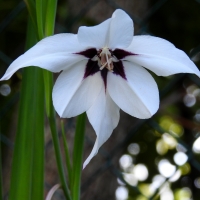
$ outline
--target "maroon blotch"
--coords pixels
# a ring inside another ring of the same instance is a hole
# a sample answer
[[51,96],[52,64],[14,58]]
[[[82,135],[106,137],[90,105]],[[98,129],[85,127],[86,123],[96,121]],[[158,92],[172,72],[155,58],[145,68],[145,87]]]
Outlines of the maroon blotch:
[[115,49],[113,52],[113,55],[117,57],[117,59],[120,59],[118,60],[125,58],[123,57],[134,55],[138,55],[124,50],[119,49]]
[[89,59],[86,65],[85,74],[84,72],[84,77],[82,78],[87,78],[88,76],[93,75],[99,71],[98,61],[97,63],[97,61],[93,61],[90,59]]
[[107,84],[107,76],[108,72],[107,68],[105,68],[101,70],[101,76],[104,82],[105,90],[106,92]]
[[117,61],[119,62],[113,62],[114,67],[113,72],[114,74],[119,75],[126,80],[127,80],[125,73],[124,68],[122,61]]
[[97,55],[97,50],[94,48],[90,48],[92,49],[87,49],[87,50],[76,53],[75,54],[83,55],[84,56],[91,59],[92,58],[96,55]]

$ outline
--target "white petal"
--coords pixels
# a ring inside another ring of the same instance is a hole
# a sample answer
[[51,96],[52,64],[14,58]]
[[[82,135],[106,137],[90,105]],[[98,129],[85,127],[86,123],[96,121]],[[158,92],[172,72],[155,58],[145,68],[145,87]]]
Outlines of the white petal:
[[107,19],[107,20],[98,25],[92,27],[88,27],[84,26],[80,27],[78,31],[78,39],[81,44],[88,47],[94,47],[98,49],[103,48],[106,44],[107,43],[109,27],[111,19]]
[[100,91],[103,86],[103,82],[99,72],[91,76],[86,77],[88,78],[83,79],[85,70],[86,62],[87,61],[81,61],[73,66],[69,69],[62,72],[57,79],[53,89],[53,104],[55,108],[55,109],[60,116],[61,117],[73,117],[78,115],[88,110],[96,99]]
[[143,66],[157,74],[157,75],[166,76],[178,73],[193,73],[197,75],[198,76],[200,76],[200,72],[199,71],[195,65],[184,52],[178,49],[171,43],[163,39],[151,36],[134,36],[131,44],[126,50],[138,55],[131,56],[127,56],[125,59],[129,61],[131,61]]
[[89,156],[86,160],[83,165],[83,169],[97,153],[102,144],[106,142],[112,133],[114,128],[116,127],[119,121],[119,108],[113,101],[110,97],[108,93],[105,93],[105,88],[103,87],[101,91],[101,92],[92,106],[87,112],[87,116],[95,131],[97,136],[94,147],[93,147],[92,151]]
[[54,72],[58,72],[69,67],[70,66],[75,63],[86,58],[80,55],[74,54],[74,53],[82,51],[84,49],[79,43],[77,39],[77,35],[71,34],[56,34],[58,35],[51,36],[44,39],[39,42],[34,46],[14,61],[11,64],[7,70],[5,74],[0,80],[6,80],[10,78],[17,70],[24,67],[33,66],[37,66],[48,70]]
[[124,111],[129,114],[138,118],[149,118],[157,111],[159,104],[159,95],[157,85],[151,75],[143,68],[127,61],[123,61],[124,69],[127,80],[118,75],[112,73],[108,73],[108,83],[107,85],[109,93],[114,102]]
[[132,20],[127,13],[122,10],[118,9],[113,13],[112,18],[112,20],[110,24],[109,41],[108,47],[111,49],[118,48],[124,48],[129,46],[133,38],[133,22]]

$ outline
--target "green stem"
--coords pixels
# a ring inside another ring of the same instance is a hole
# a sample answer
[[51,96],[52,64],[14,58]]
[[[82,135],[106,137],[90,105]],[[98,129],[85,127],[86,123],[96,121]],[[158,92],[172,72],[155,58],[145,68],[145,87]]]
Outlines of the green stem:
[[69,184],[71,187],[72,181],[72,169],[70,160],[70,156],[68,148],[67,141],[65,134],[64,125],[63,121],[61,121],[62,135],[64,144],[64,148],[66,157],[66,162],[68,174],[69,180]]
[[[53,142],[55,151],[57,165],[60,178],[62,186],[65,196],[68,199],[66,200],[71,200],[71,198],[68,187],[67,186],[65,175],[62,163],[61,153],[58,136],[56,125],[55,116],[55,114],[51,98],[51,95],[45,98],[48,98],[49,104],[50,107],[48,108],[49,112],[48,119],[49,119],[50,127],[52,135]],[[52,74],[49,74],[49,79],[48,77],[49,83],[50,84],[44,84],[47,85],[51,88],[52,88],[53,82],[53,78]],[[49,90],[51,91],[49,94],[51,94],[51,92],[53,91]]]
[[47,116],[50,116],[52,105],[51,107],[52,101],[52,93],[53,81],[53,77],[52,73],[46,70],[43,70],[44,81],[45,85],[44,83],[45,88],[45,92],[46,106],[46,110]]
[[86,116],[85,112],[77,117],[77,120],[76,129],[74,142],[73,161],[73,185],[72,194],[73,200],[79,200],[80,198],[80,185],[81,181],[82,163],[83,152],[84,142],[85,124],[85,120]]

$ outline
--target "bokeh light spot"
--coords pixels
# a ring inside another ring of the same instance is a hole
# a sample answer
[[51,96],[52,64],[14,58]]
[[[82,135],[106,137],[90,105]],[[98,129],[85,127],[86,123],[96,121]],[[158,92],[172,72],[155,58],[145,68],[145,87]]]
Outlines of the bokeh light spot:
[[133,160],[131,156],[127,154],[125,154],[122,156],[121,157],[119,161],[121,167],[126,170],[128,168],[132,165]]
[[191,168],[190,166],[189,163],[185,163],[184,165],[180,166],[181,174],[183,175],[187,175],[189,172],[190,174]]
[[177,170],[173,176],[172,177],[171,176],[169,180],[170,182],[174,182],[178,180],[181,176],[181,170]]
[[169,130],[169,128],[173,122],[173,121],[170,117],[166,116],[162,117],[161,117],[160,121],[160,125],[163,129],[168,130]]
[[172,191],[169,189],[167,189],[161,193],[160,196],[160,200],[174,200],[174,196]]
[[[163,139],[168,146],[169,149],[174,149],[176,147],[177,143],[176,139],[172,137],[172,136],[167,133],[164,133],[162,136]],[[179,132],[182,132],[182,128],[181,131]]]
[[163,141],[165,140],[161,139],[157,141],[156,145],[156,149],[158,153],[158,154],[162,155],[166,154],[168,150],[168,145]]
[[165,181],[165,179],[162,175],[158,174],[160,175],[155,175],[152,180],[152,182],[150,186],[150,190],[152,191],[153,194],[155,192],[157,188],[159,188]]
[[173,125],[172,123],[169,129],[169,131],[179,137],[183,135],[184,130],[183,130],[182,126],[178,125],[180,124],[173,123]]
[[200,189],[200,177],[199,177],[194,180],[194,184],[196,188]]
[[196,97],[192,94],[186,94],[184,97],[183,101],[186,106],[189,107],[193,107],[191,106],[195,105],[196,101]]
[[116,190],[115,193],[116,199],[119,200],[126,200],[128,197],[128,192],[127,188],[123,186],[119,186]]
[[138,182],[138,181],[134,174],[127,173],[123,173],[124,180],[128,183],[133,186],[136,186]]
[[128,147],[127,149],[130,154],[135,155],[139,154],[140,150],[140,146],[136,143],[131,143]]
[[186,200],[191,200],[191,190],[188,188],[184,188],[177,190],[175,193],[175,199]]
[[147,167],[143,164],[137,164],[133,169],[133,173],[137,179],[137,180],[142,181],[146,180],[148,177],[148,171]]
[[193,144],[193,147],[192,148],[194,152],[199,154],[200,152],[200,137],[198,137]]
[[175,173],[176,167],[170,163],[167,159],[165,159],[161,160],[158,164],[158,169],[161,174],[162,175],[167,178],[170,177]]
[[174,161],[177,165],[181,166],[185,164],[187,162],[188,158],[188,157],[185,153],[181,152],[177,152],[174,156]]
[[7,96],[11,93],[11,89],[9,85],[7,84],[2,84],[0,87],[0,94],[4,96]]

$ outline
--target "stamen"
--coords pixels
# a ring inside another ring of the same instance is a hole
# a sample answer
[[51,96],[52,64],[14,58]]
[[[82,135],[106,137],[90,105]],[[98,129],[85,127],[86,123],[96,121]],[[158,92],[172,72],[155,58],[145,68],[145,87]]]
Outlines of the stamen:
[[100,70],[104,69],[106,67],[109,71],[113,72],[113,61],[112,56],[110,50],[106,47],[104,47],[99,53],[99,58],[101,63],[100,68]]

